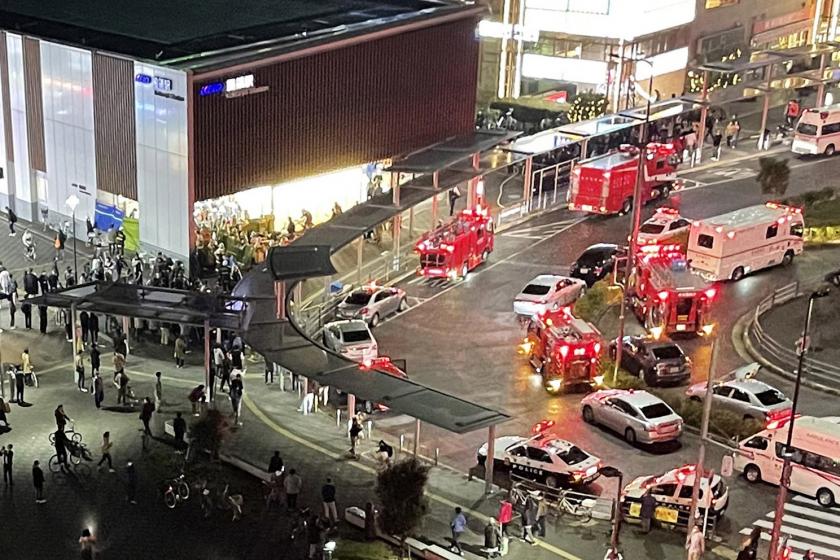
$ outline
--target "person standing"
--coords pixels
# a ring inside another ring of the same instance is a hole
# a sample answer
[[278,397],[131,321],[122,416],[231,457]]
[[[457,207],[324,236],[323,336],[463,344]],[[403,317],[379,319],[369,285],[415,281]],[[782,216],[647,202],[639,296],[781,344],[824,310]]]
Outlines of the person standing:
[[511,502],[507,500],[501,500],[498,516],[498,520],[500,524],[503,535],[508,536],[508,526],[512,520],[513,510],[513,506]]
[[241,406],[241,402],[244,392],[244,385],[242,379],[241,374],[237,374],[230,382],[229,395],[234,417],[234,423],[237,425],[241,425],[240,418]]
[[91,341],[94,345],[98,343],[99,326],[99,321],[98,316],[94,313],[90,313],[88,320],[88,326],[90,334]]
[[101,447],[101,458],[97,466],[99,470],[106,461],[110,473],[114,473],[111,452],[113,445],[112,441],[110,439],[110,432],[104,432]]
[[45,477],[38,460],[35,460],[32,469],[32,473],[33,485],[35,489],[36,499],[36,504],[41,504],[46,503],[46,499],[44,499],[44,485]]
[[184,368],[184,363],[186,347],[186,343],[182,335],[180,333],[175,340],[174,347],[174,353],[175,363],[177,368]]
[[104,400],[104,384],[100,375],[98,371],[95,371],[93,375],[92,389],[96,408],[100,410],[101,405]]
[[154,397],[155,405],[155,410],[160,413],[162,406],[162,374],[159,370],[155,375]]
[[524,508],[522,514],[523,540],[530,544],[536,544],[533,534],[532,529],[536,519],[536,513],[532,498],[528,497],[525,501]]
[[21,310],[24,316],[25,323],[25,327],[28,331],[32,329],[32,305],[28,300],[30,296],[27,294],[24,299],[21,306]]
[[13,478],[12,474],[14,453],[12,444],[8,444],[0,453],[2,455],[4,484],[7,486],[13,486]]
[[[753,528],[749,536],[743,544],[741,549],[738,554],[736,560],[757,560],[757,551],[759,543],[761,539],[761,527],[753,527]],[[802,557],[807,560],[807,555]]]
[[81,560],[94,560],[94,549],[95,539],[91,533],[90,529],[85,528],[81,533],[79,540],[80,552],[80,556]]
[[291,511],[297,510],[297,500],[302,487],[302,480],[295,469],[290,469],[289,474],[283,481],[284,489],[286,496],[287,509]]
[[136,469],[132,461],[128,460],[126,467],[126,487],[127,499],[130,504],[136,505],[137,474]]
[[129,378],[124,370],[118,374],[118,393],[117,404],[121,404],[125,405],[129,404],[128,401],[128,388]]
[[731,120],[727,124],[725,128],[726,141],[727,147],[732,148],[736,148],[739,134],[740,130],[740,124],[737,119],[737,116],[733,116]]
[[187,427],[181,412],[177,412],[173,422],[173,426],[175,441],[176,453],[181,454],[186,446],[185,437]]
[[686,542],[685,547],[688,552],[687,556],[688,560],[700,560],[705,552],[705,539],[702,531],[699,525],[695,524],[692,528]]
[[640,516],[642,532],[646,534],[650,532],[655,510],[657,506],[657,502],[650,491],[648,489],[643,495],[641,499]]
[[284,469],[283,461],[281,457],[279,451],[275,451],[270,460],[268,466],[267,472],[269,473],[282,472]]
[[25,382],[25,375],[21,369],[16,369],[14,377],[15,381],[15,386],[17,395],[17,404],[21,406],[27,405],[24,398]]
[[85,372],[84,355],[83,350],[79,349],[74,358],[74,363],[76,378],[77,386],[80,392],[87,392],[85,386]]
[[356,449],[357,443],[360,435],[362,431],[362,426],[359,422],[357,417],[355,416],[351,419],[351,424],[349,430],[349,435],[351,446],[349,453],[353,458],[357,458]]
[[85,311],[81,311],[79,314],[79,324],[81,328],[81,336],[82,342],[86,344],[88,342],[89,332],[89,314]]
[[338,521],[336,502],[336,488],[331,478],[328,477],[325,484],[322,487],[321,491],[324,514],[325,519],[328,521],[330,530],[337,527]]
[[454,212],[455,205],[457,201],[461,196],[461,194],[457,186],[452,189],[448,192],[449,208],[449,215],[452,216]]
[[64,260],[65,242],[66,244],[67,236],[62,229],[57,232],[54,240],[55,256],[55,261]]
[[455,507],[455,514],[450,524],[452,545],[449,549],[460,555],[463,555],[460,542],[461,537],[466,530],[467,522],[465,516],[464,516],[460,507]]
[[222,348],[218,344],[214,344],[213,351],[213,363],[216,377],[222,378],[222,369],[224,361],[224,352]]
[[98,348],[97,344],[92,342],[89,350],[90,358],[91,370],[92,374],[99,374],[100,369],[101,365],[101,353]]
[[545,496],[541,495],[537,500],[536,511],[535,534],[543,538],[546,536],[546,517],[548,513],[548,505]]
[[[140,418],[143,424],[143,431],[146,436],[150,436],[152,435],[149,424],[153,413],[155,409],[154,405],[148,397],[145,397],[142,406],[139,418]],[[144,449],[145,447],[145,438],[144,440]]]
[[16,236],[15,226],[18,220],[18,219],[14,211],[8,206],[6,206],[6,210],[8,214],[9,224],[9,229],[10,231],[9,236]]
[[17,288],[13,279],[12,282],[12,291],[8,294],[9,304],[10,325],[9,330],[16,330],[15,322],[15,318],[17,310],[18,297],[17,292]]
[[54,433],[55,437],[54,445],[56,450],[57,461],[62,471],[66,471],[69,470],[67,451],[67,446],[68,442],[67,437],[62,426]]

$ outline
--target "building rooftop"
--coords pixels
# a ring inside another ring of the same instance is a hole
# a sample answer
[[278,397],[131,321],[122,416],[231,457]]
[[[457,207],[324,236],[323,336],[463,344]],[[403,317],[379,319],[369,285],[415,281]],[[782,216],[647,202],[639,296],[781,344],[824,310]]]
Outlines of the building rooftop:
[[448,0],[238,0],[234,3],[227,0],[146,0],[139,2],[132,0],[0,0],[0,28],[59,42],[114,52],[134,58],[182,68],[204,69],[205,65],[222,66],[258,55],[272,55],[274,50],[293,50],[312,43],[338,39],[414,20],[435,17],[445,13],[478,9]]

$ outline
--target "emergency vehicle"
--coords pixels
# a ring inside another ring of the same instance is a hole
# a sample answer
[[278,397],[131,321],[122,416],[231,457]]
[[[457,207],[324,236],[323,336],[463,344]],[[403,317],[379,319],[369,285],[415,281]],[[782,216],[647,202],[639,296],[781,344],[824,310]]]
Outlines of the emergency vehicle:
[[494,247],[494,221],[486,208],[480,206],[460,212],[457,216],[422,236],[415,246],[415,251],[419,254],[420,264],[417,269],[417,275],[429,278],[448,278],[453,280],[459,276],[464,279],[468,272],[487,260]]
[[798,154],[811,155],[824,154],[831,157],[840,147],[840,105],[832,105],[823,107],[808,109],[802,113],[796,126],[793,141],[791,145],[791,151]]
[[690,225],[690,221],[679,214],[678,209],[662,207],[657,209],[652,217],[647,220],[640,226],[637,241],[637,245],[666,244],[674,244],[682,247],[686,246]]
[[788,266],[804,247],[804,222],[801,209],[771,202],[761,205],[751,206],[725,214],[693,222],[690,230],[686,256],[691,267],[708,279],[737,281],[752,272],[780,264]]
[[710,308],[718,289],[690,269],[685,256],[677,245],[649,245],[640,247],[628,284],[627,296],[634,313],[643,326],[654,335],[678,333],[701,333],[704,326],[710,324]]
[[786,449],[786,445],[791,416],[782,419],[769,422],[766,429],[742,441],[739,445],[740,452],[735,455],[734,464],[736,469],[742,471],[746,480],[753,483],[762,481],[779,485],[785,453],[789,451],[792,465],[789,488],[793,491],[815,498],[821,506],[831,507],[840,501],[840,417],[795,417],[791,449]]
[[[569,209],[599,214],[624,214],[631,213],[639,160],[639,148],[628,145],[622,145],[619,150],[579,162],[572,171],[567,198]],[[680,156],[673,144],[649,143],[644,150],[643,180],[642,191],[643,203],[655,198],[667,198],[672,190],[678,190],[682,184],[677,179],[676,173],[680,160]]]
[[536,371],[542,375],[544,387],[550,393],[558,393],[572,387],[581,386],[590,387],[598,372],[601,351],[604,346],[602,335],[593,325],[579,318],[574,317],[568,307],[537,314],[529,322],[526,338],[520,348]]

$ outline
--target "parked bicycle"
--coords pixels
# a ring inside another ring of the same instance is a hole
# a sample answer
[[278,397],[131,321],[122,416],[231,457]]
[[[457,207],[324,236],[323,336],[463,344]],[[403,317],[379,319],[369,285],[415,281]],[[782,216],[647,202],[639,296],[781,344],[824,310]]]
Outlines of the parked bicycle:
[[185,476],[182,472],[179,476],[168,480],[164,483],[163,494],[164,502],[168,509],[173,509],[182,502],[186,502],[190,496],[190,488]]
[[558,498],[552,508],[560,515],[569,514],[581,518],[584,523],[590,521],[592,517],[592,512],[594,504],[594,499],[585,497],[581,495],[576,495],[568,491],[563,491],[558,496]]
[[[69,429],[65,429],[65,433],[69,442],[76,444],[80,444],[83,438],[81,433],[75,431],[75,425],[72,421],[69,425]],[[51,444],[55,445],[55,432],[50,432],[49,436],[49,440]]]

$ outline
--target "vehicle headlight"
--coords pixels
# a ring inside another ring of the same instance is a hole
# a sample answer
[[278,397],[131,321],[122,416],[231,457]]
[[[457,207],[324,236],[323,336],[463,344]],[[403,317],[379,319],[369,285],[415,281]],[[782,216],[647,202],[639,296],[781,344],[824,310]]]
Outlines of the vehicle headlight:
[[548,385],[550,389],[556,391],[560,389],[562,385],[562,380],[558,379],[553,379],[548,381]]

